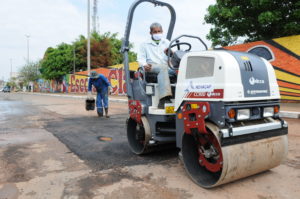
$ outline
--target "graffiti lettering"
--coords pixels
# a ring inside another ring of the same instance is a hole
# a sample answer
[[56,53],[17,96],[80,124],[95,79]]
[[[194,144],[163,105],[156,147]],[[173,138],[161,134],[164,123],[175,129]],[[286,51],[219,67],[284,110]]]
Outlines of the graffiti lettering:
[[[49,81],[40,80],[40,82],[36,83],[35,87],[37,92],[58,92],[79,93],[86,93],[88,90],[88,80],[87,76],[83,75],[77,75],[72,74],[64,76],[63,82],[57,82],[53,80]],[[108,78],[113,88],[112,93],[114,95],[124,95],[126,94],[126,90],[125,73],[123,69],[112,69],[109,71]],[[96,90],[93,86],[93,92],[96,92]]]
[[108,76],[108,80],[109,80],[112,86],[113,90],[112,89],[112,94],[117,95],[125,95],[126,93],[125,73],[124,73],[123,69],[112,69],[109,74]]

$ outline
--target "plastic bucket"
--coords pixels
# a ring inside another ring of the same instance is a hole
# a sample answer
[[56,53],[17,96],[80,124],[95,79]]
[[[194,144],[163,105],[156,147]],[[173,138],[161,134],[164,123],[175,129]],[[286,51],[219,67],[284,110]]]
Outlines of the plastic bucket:
[[95,108],[95,99],[86,99],[85,102],[85,107],[87,111],[94,110]]

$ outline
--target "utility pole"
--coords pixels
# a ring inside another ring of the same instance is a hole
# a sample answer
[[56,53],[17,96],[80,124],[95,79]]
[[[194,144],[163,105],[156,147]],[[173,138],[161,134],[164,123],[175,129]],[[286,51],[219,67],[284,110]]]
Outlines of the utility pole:
[[94,0],[93,7],[93,14],[92,18],[93,22],[92,20],[93,28],[93,32],[97,32],[99,27],[97,26],[99,26],[98,21],[99,23],[98,12],[98,0]]
[[10,58],[10,63],[11,67],[10,78],[12,81],[12,58]]
[[91,65],[90,60],[91,62],[90,57],[90,0],[86,0],[88,1],[87,4],[88,2],[87,11],[87,35],[88,33],[87,39],[88,37],[87,46],[87,71],[89,76],[90,74]]
[[75,50],[75,46],[73,46],[73,73],[75,76],[75,57],[76,59]]
[[29,41],[30,35],[25,35],[27,38],[27,65],[29,65]]

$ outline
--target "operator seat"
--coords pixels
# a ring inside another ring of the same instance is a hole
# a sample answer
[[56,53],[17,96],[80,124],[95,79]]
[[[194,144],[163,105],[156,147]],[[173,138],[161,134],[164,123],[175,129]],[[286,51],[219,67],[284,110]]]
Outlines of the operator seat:
[[[172,52],[171,63],[173,67],[174,69],[175,67],[175,73],[170,74],[170,72],[169,71],[170,83],[172,84],[176,84],[177,82],[177,73],[180,66],[180,62],[182,58],[187,52],[188,51],[178,50],[173,53]],[[157,83],[157,74],[152,72],[146,72],[145,75],[146,76],[145,78],[147,83]],[[172,70],[171,68],[170,70]]]

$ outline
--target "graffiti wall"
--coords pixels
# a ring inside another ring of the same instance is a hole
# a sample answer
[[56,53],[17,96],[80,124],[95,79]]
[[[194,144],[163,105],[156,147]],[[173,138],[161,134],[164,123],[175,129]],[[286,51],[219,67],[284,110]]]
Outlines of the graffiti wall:
[[[121,67],[120,69],[108,69],[107,68],[108,72],[105,76],[107,77],[110,82],[112,86],[112,94],[115,95],[125,95],[126,93],[125,75],[124,71]],[[66,90],[70,93],[86,93],[88,90],[88,79],[86,75],[67,75],[66,78],[68,83],[66,85],[67,89]]]
[[39,79],[36,83],[35,81],[33,85],[34,89],[34,92],[47,92],[58,93],[67,92],[67,88],[68,84],[67,83],[66,78],[65,76],[61,82],[58,82],[54,80],[47,80]]
[[[86,93],[88,90],[88,80],[87,75],[78,75],[71,74],[64,76],[63,81],[59,82],[52,80],[45,80],[41,79],[34,83],[34,92],[40,92],[63,93]],[[107,77],[111,84],[112,88],[112,94],[115,95],[126,95],[126,91],[125,74],[124,70],[121,68],[117,69],[102,69],[106,71],[104,74]],[[95,89],[92,91],[96,92]]]
[[276,75],[278,84],[280,89],[281,99],[286,100],[290,100],[300,102],[300,35],[293,36],[285,37],[271,40],[253,42],[239,45],[224,47],[226,49],[248,52],[253,53],[266,59],[272,64],[275,70]]
[[66,77],[68,83],[67,86],[68,89],[67,89],[69,93],[86,93],[87,91],[88,84],[88,80],[87,76],[81,75],[67,75]]
[[116,95],[126,95],[126,89],[125,74],[124,70],[121,68],[119,69],[111,69],[109,74],[108,77],[109,80],[112,86],[112,93]]

